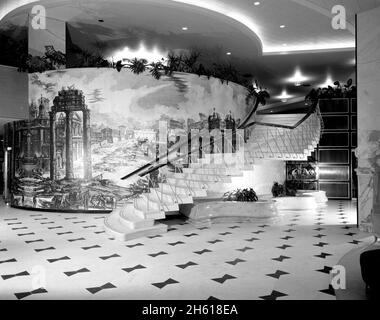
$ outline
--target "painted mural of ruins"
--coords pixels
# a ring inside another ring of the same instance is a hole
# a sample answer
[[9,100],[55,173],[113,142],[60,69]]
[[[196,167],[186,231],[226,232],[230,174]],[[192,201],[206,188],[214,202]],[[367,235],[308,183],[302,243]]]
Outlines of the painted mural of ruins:
[[231,129],[236,127],[239,121],[246,114],[245,95],[243,88],[234,84],[224,85],[217,79],[208,80],[185,74],[181,76],[188,89],[184,92],[176,87],[176,82],[170,79],[156,80],[144,75],[134,75],[128,72],[120,73],[107,69],[73,69],[54,71],[30,75],[30,117],[28,121],[20,121],[7,128],[7,139],[14,139],[14,164],[11,169],[15,179],[12,188],[12,205],[17,206],[52,210],[111,211],[124,200],[135,196],[136,190],[144,187],[141,181],[133,180],[124,181],[120,179],[124,175],[157,158],[158,121],[166,121],[168,130],[168,146],[179,140],[179,135],[184,134],[193,129]]

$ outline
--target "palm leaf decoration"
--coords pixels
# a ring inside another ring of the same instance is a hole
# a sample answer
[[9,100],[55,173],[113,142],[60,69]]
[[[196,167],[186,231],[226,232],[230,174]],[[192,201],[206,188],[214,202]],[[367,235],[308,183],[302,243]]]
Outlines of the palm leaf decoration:
[[127,67],[129,69],[133,72],[131,73],[138,74],[136,75],[143,73],[147,70],[148,62],[146,59],[142,59],[134,58],[132,59],[128,59]]
[[196,73],[198,68],[197,67],[196,65],[201,54],[199,52],[195,51],[191,51],[189,55],[186,55],[182,57],[183,72],[192,73]]
[[270,95],[267,90],[266,90],[261,87],[260,88],[256,79],[254,82],[247,87],[246,102],[247,106],[256,100],[258,100],[258,104],[265,105],[266,105],[266,100],[270,98]]
[[164,68],[163,64],[160,62],[154,63],[154,62],[149,65],[150,69],[149,71],[152,76],[157,80],[159,80],[161,78],[162,74],[161,72]]

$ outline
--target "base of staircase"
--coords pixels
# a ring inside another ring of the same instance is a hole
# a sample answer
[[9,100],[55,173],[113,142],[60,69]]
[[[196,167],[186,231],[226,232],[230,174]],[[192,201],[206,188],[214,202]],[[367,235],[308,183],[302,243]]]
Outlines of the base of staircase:
[[273,200],[253,202],[228,202],[218,200],[220,201],[202,201],[191,206],[181,207],[181,213],[188,217],[188,222],[196,226],[201,226],[210,225],[216,223],[242,223],[246,222],[253,223],[275,223],[278,217],[276,206]]
[[168,225],[156,222],[152,227],[137,229],[133,229],[121,224],[119,220],[119,215],[115,213],[105,218],[104,225],[104,229],[108,235],[109,235],[120,241],[127,241],[142,237],[153,236],[163,234],[167,232]]
[[257,225],[263,224],[274,225],[280,219],[277,216],[269,218],[258,218],[252,217],[236,216],[233,216],[229,217],[214,217],[202,219],[194,219],[190,218],[186,221],[197,228],[202,227],[210,227],[215,224],[233,224],[248,223],[259,224]]
[[298,190],[296,196],[301,197],[314,197],[318,205],[326,205],[328,199],[326,195],[326,192],[321,190]]
[[277,209],[281,211],[313,211],[317,209],[318,208],[318,204],[315,198],[314,197],[298,196],[296,197],[284,197],[276,198]]

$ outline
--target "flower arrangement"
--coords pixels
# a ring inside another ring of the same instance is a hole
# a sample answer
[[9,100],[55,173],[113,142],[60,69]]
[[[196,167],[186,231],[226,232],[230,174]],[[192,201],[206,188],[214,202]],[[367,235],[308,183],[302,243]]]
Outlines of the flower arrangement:
[[258,198],[256,192],[251,188],[249,188],[244,189],[238,189],[230,192],[226,192],[223,196],[223,200],[225,201],[229,201],[248,202],[254,202],[258,201]]

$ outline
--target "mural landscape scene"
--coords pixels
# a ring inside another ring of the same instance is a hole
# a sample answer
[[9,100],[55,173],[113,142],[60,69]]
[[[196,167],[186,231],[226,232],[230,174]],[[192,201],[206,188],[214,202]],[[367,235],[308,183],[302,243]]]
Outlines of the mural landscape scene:
[[145,181],[136,179],[121,180],[121,177],[149,162],[154,161],[158,155],[157,146],[159,123],[163,121],[167,122],[167,141],[169,146],[175,143],[180,135],[186,135],[190,129],[209,129],[210,119],[217,121],[219,128],[226,127],[226,121],[232,120],[237,123],[247,114],[246,95],[245,88],[233,83],[223,83],[217,79],[183,73],[176,73],[156,79],[145,73],[137,75],[129,71],[118,72],[108,68],[84,68],[59,70],[29,74],[29,93],[30,115],[29,121],[16,122],[12,128],[8,127],[12,132],[15,154],[14,166],[13,205],[18,206],[53,210],[108,211],[113,209],[125,200],[134,196],[148,187]]

